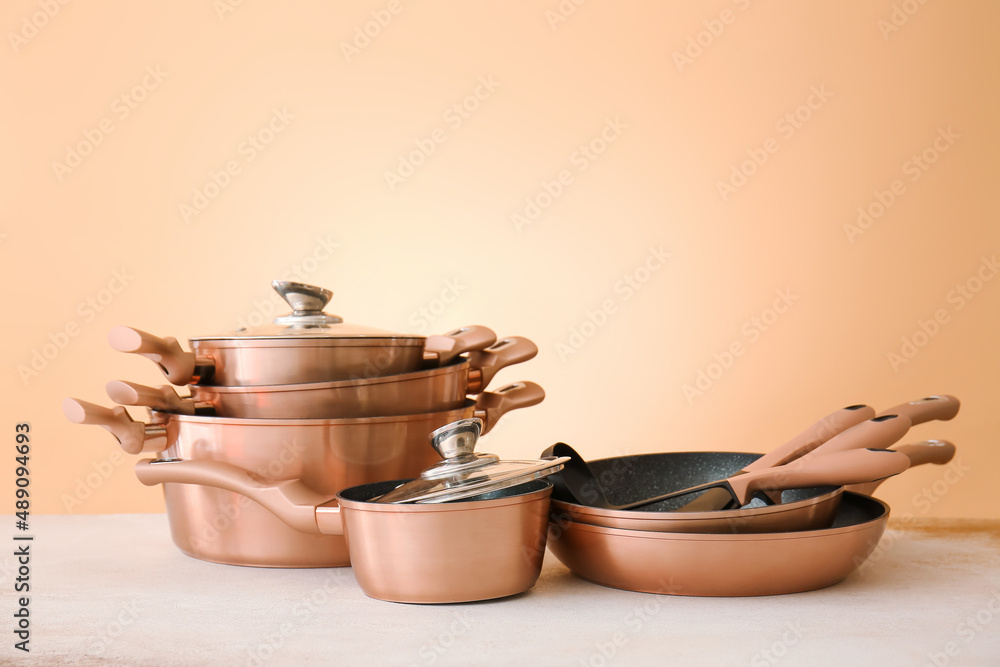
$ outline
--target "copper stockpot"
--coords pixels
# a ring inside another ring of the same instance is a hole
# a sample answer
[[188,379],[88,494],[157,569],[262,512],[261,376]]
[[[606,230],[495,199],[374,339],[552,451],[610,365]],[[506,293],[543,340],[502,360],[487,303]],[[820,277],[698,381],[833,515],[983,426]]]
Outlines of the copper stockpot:
[[386,481],[344,489],[332,499],[297,481],[279,485],[262,483],[259,478],[235,466],[214,461],[176,461],[143,459],[136,464],[136,475],[143,484],[172,486],[205,485],[246,495],[304,534],[346,536],[353,571],[365,595],[383,600],[412,603],[449,603],[491,599],[520,593],[530,588],[538,578],[544,554],[551,483],[538,480],[456,502],[433,504],[384,504],[369,502],[409,480]]
[[[515,383],[494,392],[485,392],[459,409],[428,414],[350,419],[244,419],[181,415],[153,412],[153,423],[134,422],[123,407],[111,409],[67,398],[63,410],[72,422],[100,425],[110,431],[128,453],[161,452],[161,458],[214,461],[240,467],[268,483],[279,484],[296,480],[308,488],[329,498],[346,487],[389,479],[413,477],[440,458],[427,444],[428,433],[456,420],[478,416],[484,420],[487,431],[509,410],[531,406],[543,400],[544,392],[536,383]],[[196,558],[228,564],[273,567],[330,567],[350,564],[344,537],[305,533],[291,528],[264,508],[239,494],[214,488],[182,484],[166,484],[164,492],[173,541],[182,551]]]
[[818,589],[838,583],[861,565],[876,548],[889,516],[889,507],[879,500],[845,491],[832,527],[818,530],[748,534],[699,534],[627,530],[563,521],[550,524],[548,545],[553,554],[577,576],[601,585],[639,592],[693,596],[751,596],[784,594]]
[[140,354],[154,361],[173,384],[213,384],[227,386],[247,386],[310,383],[375,377],[410,372],[446,363],[464,352],[490,346],[497,338],[487,327],[475,326],[465,327],[441,336],[424,336],[389,332],[375,328],[344,323],[340,317],[322,312],[333,292],[319,287],[284,281],[273,281],[272,286],[292,307],[293,313],[275,319],[272,325],[251,329],[243,329],[223,335],[194,337],[190,339],[191,351],[184,351],[175,338],[161,338],[130,327],[115,327],[109,332],[108,341],[118,351]]
[[132,383],[117,381],[107,384],[108,396],[121,405],[141,405],[163,412],[182,414],[211,414],[227,417],[252,418],[336,418],[404,415],[452,410],[462,407],[467,395],[481,392],[501,368],[532,359],[537,353],[537,347],[528,339],[516,336],[505,338],[483,350],[475,350],[443,367],[409,373],[356,380],[297,384],[236,387],[191,385],[191,398],[181,398],[170,385],[155,389]]

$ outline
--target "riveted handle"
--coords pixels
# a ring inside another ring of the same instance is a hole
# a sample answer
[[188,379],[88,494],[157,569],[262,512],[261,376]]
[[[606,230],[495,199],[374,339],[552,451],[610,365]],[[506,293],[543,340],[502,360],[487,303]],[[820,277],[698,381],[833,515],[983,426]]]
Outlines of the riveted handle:
[[183,398],[169,385],[154,388],[139,384],[125,381],[112,381],[106,384],[106,392],[111,400],[121,405],[142,406],[156,410],[175,414],[194,415],[196,411],[194,401]]
[[174,337],[162,338],[134,328],[122,326],[116,326],[109,331],[108,338],[109,343],[116,351],[138,354],[151,360],[158,365],[166,377],[175,385],[182,385],[209,381],[214,371],[214,362],[211,358],[199,356],[183,349]]
[[73,398],[66,398],[62,405],[63,411],[68,420],[74,423],[98,425],[109,431],[118,441],[123,450],[130,454],[138,454],[142,452],[159,452],[168,447],[165,426],[134,421],[124,407],[109,408]]

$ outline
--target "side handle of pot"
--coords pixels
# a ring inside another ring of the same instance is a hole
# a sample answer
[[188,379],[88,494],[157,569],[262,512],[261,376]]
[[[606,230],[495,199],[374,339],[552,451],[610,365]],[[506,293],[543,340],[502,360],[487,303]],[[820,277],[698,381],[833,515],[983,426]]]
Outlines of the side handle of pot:
[[148,407],[158,411],[186,415],[194,415],[196,411],[194,401],[180,397],[171,386],[165,385],[158,388],[154,388],[136,383],[115,380],[106,384],[106,392],[111,400],[121,405],[138,406]]
[[148,424],[134,421],[123,407],[117,406],[113,409],[72,398],[66,398],[62,405],[64,416],[73,423],[98,425],[109,431],[118,441],[123,450],[130,454],[138,454],[142,452],[157,452],[165,450],[168,446],[165,426],[158,424]]
[[193,352],[183,350],[175,337],[161,338],[140,330],[123,326],[116,326],[109,331],[108,340],[111,347],[117,351],[138,354],[151,360],[158,365],[169,381],[176,385],[195,384],[208,379],[214,369],[214,363],[210,358],[196,356]]
[[538,351],[537,346],[529,339],[518,336],[510,336],[502,339],[490,346],[482,350],[475,350],[469,353],[470,373],[468,393],[475,394],[484,390],[500,370],[509,366],[527,361],[535,357]]
[[494,392],[483,392],[477,399],[474,416],[478,417],[484,421],[483,434],[488,433],[503,415],[513,410],[532,406],[541,402],[545,398],[545,393],[541,386],[533,382],[524,381],[510,384]]
[[[302,532],[316,534],[322,533],[316,519],[319,506],[324,506],[324,513],[331,513],[329,496],[315,492],[297,479],[276,484],[266,482],[250,472],[232,464],[210,460],[163,460],[143,459],[135,464],[135,473],[140,482],[148,486],[166,483],[195,484],[226,490],[243,495],[263,506],[291,527]],[[338,521],[324,521],[322,534],[342,534],[342,529]]]
[[496,342],[497,338],[495,332],[485,326],[475,325],[470,325],[452,331],[442,335],[435,335],[427,337],[424,350],[425,356],[437,360],[437,365],[443,365],[460,355],[475,350],[480,350],[489,346]]

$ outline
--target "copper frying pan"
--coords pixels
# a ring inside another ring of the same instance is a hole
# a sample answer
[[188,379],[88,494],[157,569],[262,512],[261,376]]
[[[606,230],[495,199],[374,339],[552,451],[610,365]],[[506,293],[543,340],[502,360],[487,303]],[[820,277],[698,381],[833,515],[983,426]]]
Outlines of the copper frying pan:
[[283,385],[239,386],[190,385],[191,398],[181,398],[169,384],[156,389],[133,383],[114,381],[107,385],[108,395],[117,403],[124,405],[141,405],[163,412],[192,415],[200,414],[242,418],[279,418],[283,419],[368,417],[436,412],[461,408],[468,394],[480,393],[502,368],[529,360],[537,354],[537,346],[525,337],[506,337],[486,349],[470,351],[467,356],[439,368],[365,379]]
[[[223,462],[252,472],[266,482],[277,484],[297,479],[318,493],[331,497],[345,487],[383,480],[415,476],[440,459],[427,444],[427,436],[432,430],[457,420],[477,416],[484,419],[486,432],[507,412],[539,403],[545,392],[536,384],[524,381],[482,395],[457,410],[418,415],[348,419],[254,420],[154,413],[153,423],[134,422],[123,407],[111,409],[72,399],[64,400],[63,409],[70,421],[103,426],[115,436],[125,451],[133,454],[162,451],[161,457]],[[182,551],[196,558],[230,564],[275,567],[328,567],[349,565],[347,548],[343,537],[308,535],[293,529],[259,505],[235,493],[200,486],[166,484],[164,491],[173,540]]]
[[577,576],[601,585],[639,592],[693,596],[751,596],[784,594],[818,589],[838,583],[858,567],[874,550],[885,528],[889,513],[889,506],[879,500],[845,491],[832,527],[817,530],[747,534],[699,534],[626,530],[578,523],[550,524],[549,547],[553,554]]
[[361,589],[371,597],[390,601],[416,603],[452,603],[496,598],[523,592],[532,586],[539,575],[545,547],[547,516],[552,485],[540,479],[461,501],[433,504],[385,504],[370,502],[407,480],[386,481],[345,489],[334,497],[318,493],[297,480],[279,485],[267,483],[236,466],[215,461],[157,461],[145,459],[135,465],[136,477],[145,485],[163,484],[168,487],[214,488],[247,496],[304,536],[347,536],[351,564]]

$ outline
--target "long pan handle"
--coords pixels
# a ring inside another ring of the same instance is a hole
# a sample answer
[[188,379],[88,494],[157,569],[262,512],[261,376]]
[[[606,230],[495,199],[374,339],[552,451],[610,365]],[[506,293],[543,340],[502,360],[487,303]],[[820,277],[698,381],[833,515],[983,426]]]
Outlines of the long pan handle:
[[960,401],[954,396],[943,394],[931,396],[901,404],[879,413],[881,415],[895,414],[905,416],[910,419],[913,426],[934,420],[946,421],[955,417],[960,408]]
[[231,464],[207,459],[191,460],[164,460],[142,459],[135,464],[135,473],[141,483],[148,486],[167,483],[196,484],[230,491],[247,497],[266,508],[291,527],[302,532],[316,534],[320,533],[316,517],[317,507],[333,500],[329,496],[315,492],[298,480],[272,484],[264,481],[248,471]]
[[[934,439],[898,446],[894,450],[906,454],[910,460],[910,467],[928,464],[943,465],[951,461],[956,453],[956,447],[949,441]],[[868,483],[848,486],[846,490],[866,495],[872,495],[884,480],[879,480]]]

